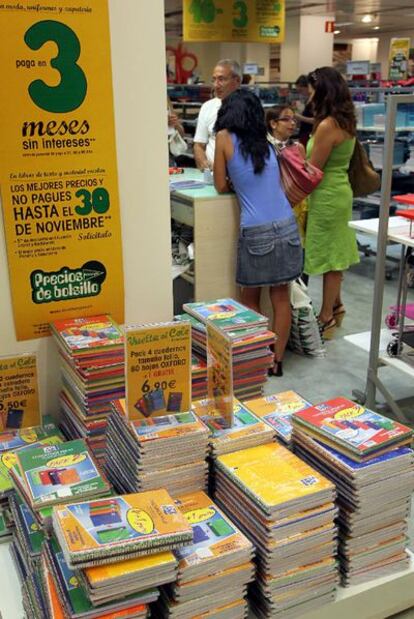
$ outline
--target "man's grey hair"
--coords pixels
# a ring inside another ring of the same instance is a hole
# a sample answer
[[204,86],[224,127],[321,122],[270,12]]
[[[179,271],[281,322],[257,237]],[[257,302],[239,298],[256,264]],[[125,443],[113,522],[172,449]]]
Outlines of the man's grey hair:
[[237,61],[230,59],[222,59],[222,60],[217,61],[216,66],[220,66],[229,67],[233,75],[241,80],[242,78],[242,71],[240,65]]

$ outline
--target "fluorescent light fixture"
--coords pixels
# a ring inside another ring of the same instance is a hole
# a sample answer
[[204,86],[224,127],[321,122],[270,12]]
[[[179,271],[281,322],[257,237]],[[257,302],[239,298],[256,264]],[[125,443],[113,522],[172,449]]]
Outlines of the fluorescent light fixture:
[[337,35],[341,33],[341,30],[334,30],[334,35]]
[[336,22],[336,26],[341,27],[343,27],[353,25],[354,22]]
[[371,23],[373,20],[373,16],[371,14],[367,14],[363,16],[361,21],[364,23]]

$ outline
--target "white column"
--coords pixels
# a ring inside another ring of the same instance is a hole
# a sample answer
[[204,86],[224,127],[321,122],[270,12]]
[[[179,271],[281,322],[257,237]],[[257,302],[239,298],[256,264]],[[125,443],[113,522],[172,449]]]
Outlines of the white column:
[[[134,0],[109,0],[115,117],[124,262],[126,321],[131,322],[162,321],[173,318],[170,237],[170,213],[168,175],[165,57],[164,12],[164,0],[153,0],[147,3]],[[0,305],[0,354],[9,355],[24,352],[37,352],[42,414],[58,413],[58,392],[60,383],[58,354],[52,338],[17,342],[15,337],[2,218],[0,218],[0,286],[2,297]]]
[[335,16],[313,16],[305,15],[300,18],[299,58],[299,64],[298,68],[300,74],[306,74],[319,67],[326,66],[332,66],[334,37],[333,33],[329,33],[325,32],[325,23],[328,21],[335,21]]
[[285,41],[281,44],[280,59],[280,80],[283,81],[295,82],[300,73],[299,68],[300,34],[300,16],[295,16],[293,17],[287,17],[285,28]]

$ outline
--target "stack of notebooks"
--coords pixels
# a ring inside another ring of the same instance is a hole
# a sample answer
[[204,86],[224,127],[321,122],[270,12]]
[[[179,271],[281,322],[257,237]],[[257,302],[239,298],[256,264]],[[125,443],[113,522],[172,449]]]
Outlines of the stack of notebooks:
[[240,399],[247,399],[261,395],[267,378],[267,371],[273,362],[273,355],[268,347],[274,344],[275,334],[268,330],[268,319],[238,302],[232,299],[219,299],[213,302],[184,304],[183,309],[186,313],[176,316],[175,320],[190,320],[192,327],[192,342],[193,352],[203,360],[207,360],[207,345],[206,324],[208,320],[227,334],[232,341],[233,347],[233,387],[235,395]]
[[204,489],[207,483],[208,467],[206,460],[208,448],[208,430],[193,412],[187,412],[145,419],[130,421],[125,417],[125,400],[113,402],[113,412],[108,422],[105,470],[113,486],[120,492],[134,492],[164,487],[174,496],[190,491]]
[[211,400],[207,399],[192,402],[192,410],[203,423],[207,426],[209,433],[210,454],[214,459],[219,455],[232,452],[250,447],[272,442],[275,434],[274,430],[248,410],[247,407],[235,399],[233,407],[234,419],[234,425],[230,428],[225,420],[217,410]]
[[272,443],[221,456],[216,460],[216,500],[256,547],[257,563],[256,581],[251,585],[249,595],[252,607],[258,618],[297,617],[334,599],[338,577],[335,558],[336,544],[336,531],[334,520],[336,514],[334,485],[280,444]]
[[337,488],[339,513],[339,556],[342,581],[344,585],[357,584],[404,569],[410,563],[405,548],[408,544],[407,533],[407,519],[409,515],[411,494],[414,490],[414,456],[410,446],[413,430],[343,398],[337,398],[299,412],[293,416],[295,451],[304,459],[331,479]]
[[117,595],[110,600],[96,604],[92,602],[82,582],[81,573],[70,568],[67,564],[61,549],[53,535],[48,537],[43,541],[42,548],[37,564],[28,569],[23,557],[22,549],[19,544],[14,543],[12,547],[12,556],[17,566],[22,584],[23,604],[27,617],[36,619],[51,618],[118,619],[122,617],[129,618],[147,618],[149,604],[157,599],[159,592],[157,588],[147,589],[141,592],[126,595],[119,588]]
[[40,526],[49,525],[53,505],[67,503],[76,499],[109,495],[110,487],[89,450],[83,440],[78,439],[59,444],[49,445],[42,445],[19,450],[15,454],[15,460],[10,470],[10,475],[16,491]]
[[207,364],[204,358],[198,355],[193,351],[192,354],[192,399],[200,399],[206,397],[208,388],[207,383]]
[[9,503],[10,499],[13,494],[13,484],[9,472],[16,460],[15,451],[26,450],[32,446],[51,445],[63,442],[63,438],[58,429],[51,421],[45,419],[44,426],[36,426],[15,430],[9,430],[0,434],[0,543],[5,542],[10,540],[13,532],[11,526],[13,522],[11,515]]
[[110,402],[115,399],[124,397],[125,390],[123,337],[120,328],[109,315],[98,315],[94,317],[57,320],[51,324],[51,329],[59,349],[62,375],[62,388],[60,397],[61,415],[61,426],[68,438],[85,438],[97,459],[102,462],[105,444],[105,432],[108,416],[111,410]]
[[153,492],[122,496],[57,506],[53,509],[53,530],[43,542],[37,567],[28,570],[22,558],[18,544],[13,547],[14,556],[20,567],[26,611],[29,617],[112,618],[148,617],[149,604],[158,599],[160,586],[177,580],[177,561],[171,550],[192,543],[192,533],[190,525],[165,490]]
[[252,560],[254,552],[253,545],[236,527],[204,492],[189,493],[178,498],[176,503],[192,527],[193,535],[193,545],[174,551],[178,564],[178,575],[175,583],[162,588],[162,594],[154,609],[154,617],[161,619],[192,619],[196,617],[214,617],[214,619],[244,619],[247,611],[247,602],[245,598],[247,591],[247,584],[254,578],[254,567]]
[[246,401],[245,404],[246,408],[252,412],[275,431],[277,438],[285,444],[291,447],[292,443],[292,425],[291,420],[292,414],[303,409],[307,408],[312,405],[294,391],[290,390]]
[[168,551],[191,544],[193,540],[192,528],[171,497],[165,489],[111,497],[106,500],[97,500],[54,506],[52,516],[53,530],[69,569],[83,569],[120,562],[129,559]]

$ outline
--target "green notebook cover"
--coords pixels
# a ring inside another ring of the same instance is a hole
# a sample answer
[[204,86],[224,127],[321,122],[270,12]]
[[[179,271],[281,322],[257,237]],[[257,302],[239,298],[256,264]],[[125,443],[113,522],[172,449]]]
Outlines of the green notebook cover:
[[[22,485],[34,509],[58,503],[65,503],[72,500],[101,495],[109,491],[109,484],[102,476],[84,441],[79,439],[56,445],[36,447],[17,452],[16,468],[20,471]],[[12,472],[13,480],[19,482],[14,467]]]
[[267,326],[269,320],[262,315],[250,309],[231,298],[225,298],[207,302],[202,302],[188,303],[183,305],[183,309],[200,321],[204,323],[210,321],[218,327],[225,330],[233,329],[246,328],[250,326],[263,325]]
[[[63,438],[56,426],[53,426],[54,429],[50,428],[50,431],[55,433],[45,437],[30,445],[26,445],[13,450],[3,452],[0,457],[0,495],[10,491],[13,489],[13,484],[9,473],[10,469],[14,466],[17,460],[16,455],[15,455],[17,451],[21,451],[38,446],[47,445],[53,445],[60,444],[64,442]],[[18,470],[15,469],[18,475]]]

